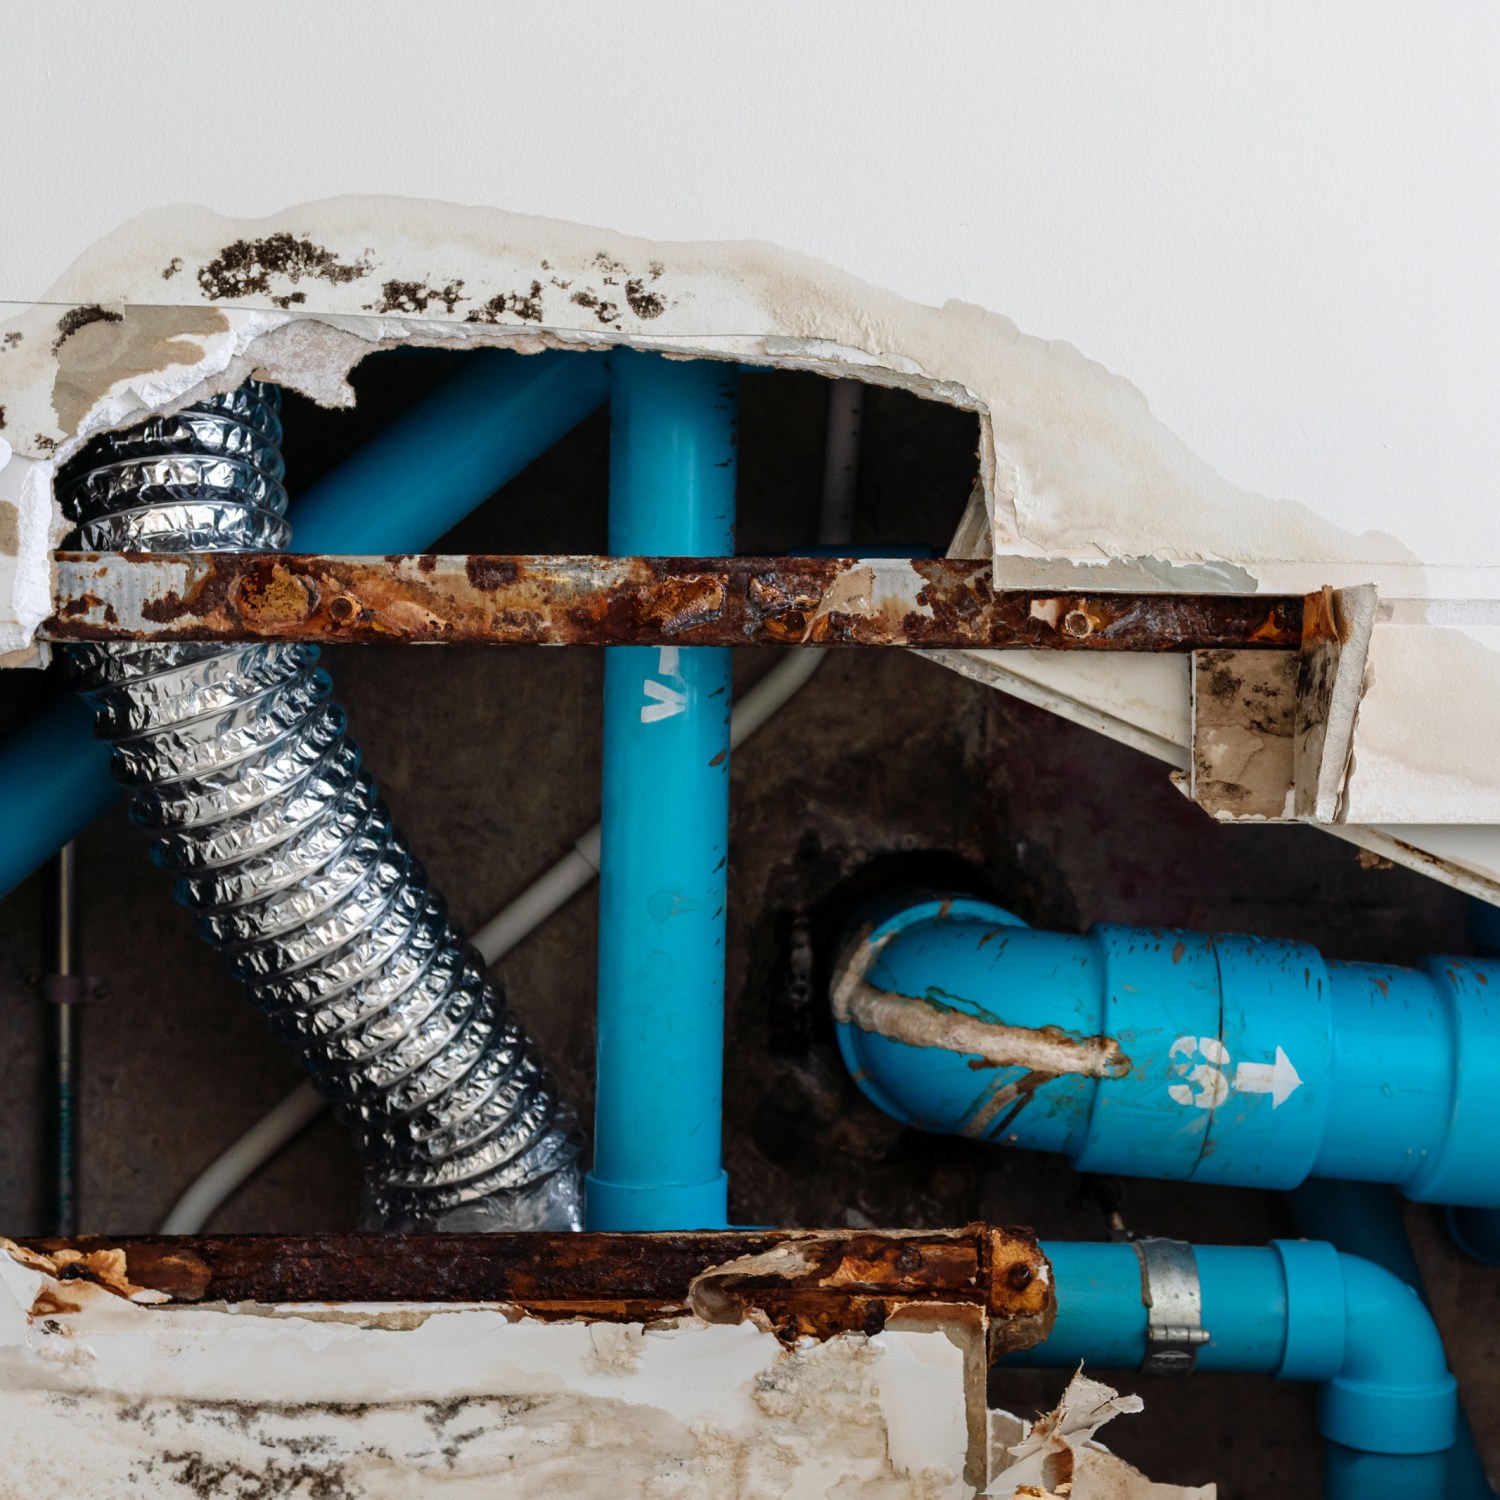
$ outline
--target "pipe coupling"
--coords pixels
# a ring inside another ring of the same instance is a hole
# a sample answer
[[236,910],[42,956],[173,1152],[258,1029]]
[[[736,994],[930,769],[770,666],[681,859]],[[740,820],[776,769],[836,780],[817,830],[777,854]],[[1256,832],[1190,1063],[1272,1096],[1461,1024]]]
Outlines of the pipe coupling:
[[1183,1375],[1191,1374],[1196,1366],[1197,1350],[1209,1340],[1209,1333],[1202,1323],[1202,1292],[1196,1257],[1191,1243],[1164,1238],[1149,1237],[1135,1242],[1134,1248],[1141,1265],[1141,1300],[1148,1313],[1146,1352],[1140,1369],[1149,1373]]

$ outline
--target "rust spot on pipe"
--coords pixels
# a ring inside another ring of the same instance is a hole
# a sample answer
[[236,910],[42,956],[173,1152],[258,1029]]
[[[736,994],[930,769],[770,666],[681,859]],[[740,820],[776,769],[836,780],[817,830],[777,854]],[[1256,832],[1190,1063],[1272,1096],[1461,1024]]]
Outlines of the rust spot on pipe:
[[[515,583],[520,574],[520,567],[514,559],[480,556],[470,556],[465,563],[465,574],[472,587],[483,592],[492,592]],[[435,563],[422,571],[432,572],[435,567]]]
[[302,624],[313,613],[318,599],[316,587],[308,578],[274,564],[247,574],[239,580],[232,597],[232,607],[247,626],[259,630],[282,629]]

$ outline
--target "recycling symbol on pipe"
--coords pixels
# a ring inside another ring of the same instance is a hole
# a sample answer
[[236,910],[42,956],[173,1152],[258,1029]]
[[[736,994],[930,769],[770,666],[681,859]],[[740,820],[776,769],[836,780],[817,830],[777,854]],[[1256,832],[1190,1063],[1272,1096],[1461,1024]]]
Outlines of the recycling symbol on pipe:
[[1210,1110],[1220,1107],[1232,1092],[1270,1095],[1274,1111],[1304,1082],[1283,1050],[1278,1045],[1273,1062],[1240,1061],[1230,1072],[1231,1055],[1220,1038],[1185,1035],[1177,1038],[1169,1049],[1173,1072],[1185,1081],[1169,1085],[1169,1097],[1181,1106]]

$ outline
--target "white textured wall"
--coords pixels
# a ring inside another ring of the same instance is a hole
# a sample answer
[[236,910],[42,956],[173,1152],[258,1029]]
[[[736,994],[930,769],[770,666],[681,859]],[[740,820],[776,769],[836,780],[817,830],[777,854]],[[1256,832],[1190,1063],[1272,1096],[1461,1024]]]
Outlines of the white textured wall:
[[[1218,4],[1187,0],[930,4],[529,4],[264,3],[227,12],[169,0],[149,7],[17,0],[0,12],[0,305],[43,298],[75,258],[133,216],[186,200],[249,218],[329,195],[387,194],[492,205],[670,242],[751,238],[806,253],[918,302],[966,301],[1010,315],[1025,333],[1068,341],[1140,390],[1185,450],[1140,418],[1133,391],[980,317],[946,316],[934,372],[979,390],[1021,479],[998,550],[1090,561],[1141,554],[1245,561],[1266,588],[1374,581],[1395,613],[1378,624],[1349,780],[1348,818],[1395,857],[1426,867],[1432,853],[1500,893],[1500,779],[1482,750],[1500,731],[1500,505],[1500,297],[1497,293],[1500,9],[1489,0]],[[756,327],[674,327],[673,334],[825,336],[804,314],[814,303],[843,346],[900,351],[920,319],[873,294],[849,298],[794,256],[755,260]],[[1175,758],[1185,695],[1153,662],[1093,682],[1087,667],[1059,661],[1027,690]],[[70,285],[75,299],[151,300],[159,278],[138,250],[166,221],[158,214],[137,236],[114,234]],[[41,471],[13,462],[0,486],[20,517],[19,554],[44,557],[38,509],[18,488]],[[0,535],[0,615],[23,616],[22,578]],[[535,225],[497,245],[493,230],[461,247],[485,263],[509,264]],[[720,280],[719,310],[750,296],[745,273]]]
[[0,300],[34,300],[83,248],[144,208],[190,200],[241,216],[348,192],[396,192],[567,218],[660,239],[759,238],[807,252],[921,301],[970,300],[1013,316],[1025,331],[1067,339],[1140,386],[1167,424],[1234,484],[1312,505],[1341,524],[1387,530],[1457,558],[1415,515],[1456,503],[1500,559],[1500,518],[1490,497],[1500,458],[1500,299],[1497,295],[1500,11],[1490,0],[1210,3],[1158,0],[895,5],[886,0],[743,4],[404,4],[285,0],[222,11],[174,0],[149,6],[12,0],[3,15]]

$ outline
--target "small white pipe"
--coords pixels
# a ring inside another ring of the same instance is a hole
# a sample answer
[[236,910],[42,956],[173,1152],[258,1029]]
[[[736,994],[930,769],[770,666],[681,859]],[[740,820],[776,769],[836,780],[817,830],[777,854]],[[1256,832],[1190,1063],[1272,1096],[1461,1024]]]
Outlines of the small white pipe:
[[[472,935],[472,942],[488,965],[492,966],[596,878],[599,870],[601,825],[595,824],[575,842],[574,847],[499,913]],[[823,651],[806,647],[797,651],[770,671],[732,706],[731,745],[736,748],[759,730],[808,681],[823,660]]]
[[597,877],[597,867],[575,846],[513,901],[474,934],[471,940],[488,965],[493,965]]
[[210,1165],[182,1195],[164,1221],[160,1231],[165,1234],[192,1234],[199,1233],[211,1215],[251,1176],[321,1114],[327,1103],[316,1093],[310,1082],[304,1082],[275,1106]]

